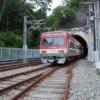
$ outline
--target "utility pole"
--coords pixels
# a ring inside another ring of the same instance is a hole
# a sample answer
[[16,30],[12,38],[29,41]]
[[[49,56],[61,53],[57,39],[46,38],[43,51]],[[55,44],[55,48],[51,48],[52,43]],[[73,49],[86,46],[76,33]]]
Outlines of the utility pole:
[[[90,31],[90,34],[91,38],[89,39],[93,42],[89,42],[94,44],[92,44],[93,51],[93,54],[92,53],[92,51],[89,51],[90,54],[95,56],[94,57],[94,64],[97,70],[100,70],[100,43],[99,45],[100,41],[100,0],[93,0],[93,2],[84,2],[80,4],[90,5],[89,6],[89,19],[91,20],[88,20],[89,25],[90,29],[89,27]],[[89,49],[91,49],[90,47]]]
[[87,5],[88,6],[88,10],[86,18],[87,18],[87,26],[86,27],[88,28],[88,32],[90,37],[88,40],[88,60],[89,62],[94,60],[95,59],[94,50],[94,37],[93,39],[94,35],[94,2],[81,2],[81,5]]
[[[36,30],[47,29],[49,32],[50,28],[47,28],[45,25],[44,19],[38,20],[34,20],[36,19],[28,21],[27,18],[29,16],[24,16],[23,30],[23,52],[24,50],[23,55],[24,53],[23,58],[23,62],[26,63],[27,53],[27,47],[28,47],[26,43],[27,34],[33,31],[34,30]],[[29,24],[29,26],[27,29],[27,24]]]
[[26,54],[27,56],[26,52],[27,50],[26,39],[27,35],[26,37],[27,33],[27,16],[24,16],[24,20],[23,29],[23,51],[24,51],[23,55],[24,53],[23,58],[23,62],[26,63]]
[[88,61],[94,60],[94,38],[93,40],[94,34],[94,16],[93,12],[94,10],[94,6],[92,2],[89,6],[89,12],[86,14],[88,14],[87,19],[87,25],[90,38],[88,40]]
[[100,0],[95,0],[94,5],[94,9],[95,13],[94,11],[95,15],[95,41],[94,39],[95,43],[95,49],[94,47],[95,51],[95,65],[97,70],[100,70],[100,43],[99,45],[100,41],[100,8],[99,10],[100,6]]

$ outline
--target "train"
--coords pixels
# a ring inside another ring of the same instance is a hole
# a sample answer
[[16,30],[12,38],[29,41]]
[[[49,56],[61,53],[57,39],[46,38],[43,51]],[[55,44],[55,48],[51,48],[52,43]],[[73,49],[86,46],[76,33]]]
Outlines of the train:
[[84,53],[84,46],[72,36],[66,31],[52,31],[48,32],[45,32],[41,33],[40,40],[40,45],[39,50],[40,48],[40,54],[42,63],[48,63],[55,64],[55,63],[59,64],[63,64],[67,61],[70,61],[74,59],[83,57]]

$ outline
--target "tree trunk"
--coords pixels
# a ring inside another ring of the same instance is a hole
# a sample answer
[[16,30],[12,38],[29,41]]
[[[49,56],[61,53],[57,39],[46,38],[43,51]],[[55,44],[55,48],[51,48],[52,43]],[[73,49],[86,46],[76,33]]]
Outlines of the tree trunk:
[[4,2],[1,10],[0,17],[0,22],[1,20],[1,19],[5,6],[7,0],[4,0]]

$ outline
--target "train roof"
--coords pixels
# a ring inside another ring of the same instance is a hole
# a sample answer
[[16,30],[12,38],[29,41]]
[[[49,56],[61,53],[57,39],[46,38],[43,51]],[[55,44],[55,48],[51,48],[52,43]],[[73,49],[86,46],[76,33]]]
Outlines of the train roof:
[[50,37],[55,36],[67,35],[69,33],[66,31],[52,31],[48,32],[44,32],[40,35],[46,37],[44,36],[48,37],[52,36]]
[[44,32],[41,34],[47,34],[48,33],[52,34],[57,33],[63,33],[61,32],[65,33],[69,33],[66,31],[47,31],[49,32]]

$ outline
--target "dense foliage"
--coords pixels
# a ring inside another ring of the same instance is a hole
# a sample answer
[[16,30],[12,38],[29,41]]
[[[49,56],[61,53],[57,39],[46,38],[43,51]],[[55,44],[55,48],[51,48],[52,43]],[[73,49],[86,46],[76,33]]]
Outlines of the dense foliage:
[[[28,16],[28,20],[33,20],[33,18],[39,20],[39,19],[43,19],[46,14],[45,15],[43,11],[39,9],[40,10],[35,11],[35,8],[34,3],[31,4],[23,2],[20,1],[24,1],[24,0],[0,0],[0,14],[1,18],[0,23],[0,47],[18,47],[22,48],[23,46],[23,18],[25,15]],[[27,43],[29,48],[37,48],[39,44],[39,40],[40,32],[38,31],[34,31],[31,33],[27,34],[28,38],[26,39],[29,39]],[[2,8],[4,7],[4,9],[2,15],[1,14]],[[5,6],[4,3],[5,1],[6,1]],[[48,0],[50,1],[52,0]]]
[[59,27],[59,26],[64,24],[68,22],[66,21],[69,21],[73,15],[74,15],[76,11],[79,6],[80,2],[84,1],[86,0],[69,0],[69,2],[64,6],[59,6],[54,9],[52,14],[49,16],[48,15],[47,21],[47,25],[49,28],[50,26],[52,30],[53,28],[53,30]]
[[[18,48],[18,47],[22,48],[23,46],[23,16],[27,15],[28,17],[29,15],[28,20],[30,20],[37,19],[35,20],[45,19],[48,27],[49,27],[53,30],[59,27],[59,25],[65,24],[75,13],[75,12],[78,7],[80,2],[84,0],[69,0],[69,2],[68,4],[63,6],[59,6],[55,8],[50,16],[45,16],[47,15],[47,11],[50,10],[50,5],[52,1],[53,0],[29,0],[33,3],[31,4],[24,2],[20,2],[26,0],[0,0],[0,47],[14,47]],[[39,45],[40,35],[40,30],[37,30],[33,30],[33,31],[27,34],[27,40],[28,48],[38,48]],[[45,30],[41,30],[41,31],[43,31]],[[29,25],[28,26],[29,28]]]

